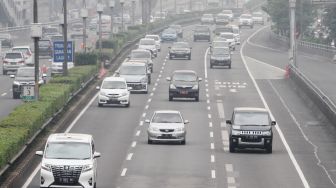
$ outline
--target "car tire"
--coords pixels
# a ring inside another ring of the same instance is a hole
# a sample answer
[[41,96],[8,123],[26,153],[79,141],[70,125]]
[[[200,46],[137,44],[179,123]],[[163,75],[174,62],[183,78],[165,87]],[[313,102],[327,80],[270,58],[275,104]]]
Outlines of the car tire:
[[214,68],[213,67],[212,63],[211,65],[210,63],[210,69]]
[[171,96],[169,96],[169,101],[173,101],[173,97]]
[[231,69],[231,62],[230,65],[229,64],[228,68]]
[[129,106],[130,108],[130,101],[124,106],[128,108]]
[[103,104],[99,103],[98,102],[98,107],[103,107]]
[[188,55],[188,60],[191,60],[191,54]]
[[153,144],[153,141],[148,138],[148,144]]
[[186,145],[186,139],[185,139],[181,141],[180,144],[182,145]]
[[13,93],[13,99],[20,99],[20,93],[14,92]]
[[7,75],[7,71],[3,70],[3,75]]
[[198,102],[199,102],[199,95],[195,97],[195,101]]
[[169,56],[169,60],[172,60],[173,59],[172,56]]
[[271,145],[267,145],[265,146],[266,152],[267,153],[272,153],[272,145],[270,144]]
[[234,153],[235,151],[235,147],[230,141],[229,146],[229,151],[230,153]]

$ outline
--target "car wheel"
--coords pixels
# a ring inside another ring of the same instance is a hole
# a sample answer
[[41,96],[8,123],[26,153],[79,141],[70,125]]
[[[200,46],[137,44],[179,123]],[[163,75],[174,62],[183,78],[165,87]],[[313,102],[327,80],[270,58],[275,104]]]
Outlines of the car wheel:
[[230,69],[231,69],[231,64],[227,67]]
[[214,68],[213,67],[212,63],[211,65],[210,63],[210,69]]
[[126,105],[126,107],[130,107],[130,100]]
[[98,107],[103,107],[103,104],[99,103],[98,102]]
[[153,144],[153,141],[148,138],[148,144]]
[[95,182],[93,187],[96,188],[97,186],[96,187],[96,182]]
[[271,144],[266,146],[265,145],[266,153],[272,153],[272,145]]
[[20,93],[14,92],[13,93],[13,99],[19,99],[20,97]]
[[191,54],[188,55],[188,60],[191,60]]
[[235,147],[230,141],[229,146],[229,151],[230,153],[234,153],[235,151]]
[[196,102],[200,101],[199,100],[199,96],[196,96],[195,99]]
[[169,96],[169,101],[173,101],[173,97],[171,96]]
[[180,144],[183,145],[187,144],[186,143],[186,140],[184,140],[186,139],[182,140]]
[[169,56],[169,60],[172,60],[173,59],[172,56]]
[[7,71],[3,70],[3,75],[7,75]]

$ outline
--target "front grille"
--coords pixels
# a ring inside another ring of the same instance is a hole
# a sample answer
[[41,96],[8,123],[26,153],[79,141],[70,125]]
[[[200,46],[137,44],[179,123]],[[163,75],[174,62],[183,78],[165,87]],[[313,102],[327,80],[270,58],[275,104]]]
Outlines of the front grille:
[[188,90],[193,88],[191,87],[176,87],[176,89],[183,90]]
[[161,132],[173,132],[175,130],[173,129],[160,129]]
[[127,83],[127,86],[132,88],[132,90],[139,90],[146,89],[146,85],[145,84],[137,83]]
[[243,135],[262,135],[262,131],[241,131],[240,134]]
[[254,135],[255,136],[250,136],[242,137],[241,140],[243,142],[261,142],[262,140],[262,138]]
[[52,172],[54,177],[55,183],[55,184],[60,185],[77,185],[82,171],[82,166],[52,166]]
[[111,98],[117,98],[121,96],[118,94],[108,94],[108,97]]

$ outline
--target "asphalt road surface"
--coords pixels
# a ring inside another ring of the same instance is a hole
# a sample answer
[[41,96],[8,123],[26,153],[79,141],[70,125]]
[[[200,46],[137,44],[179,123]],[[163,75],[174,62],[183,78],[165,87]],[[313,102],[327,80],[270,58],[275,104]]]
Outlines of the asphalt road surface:
[[[162,50],[155,60],[151,86],[149,94],[131,94],[131,108],[108,107],[98,108],[97,98],[93,98],[84,110],[78,120],[73,123],[69,130],[74,133],[87,133],[93,135],[97,151],[102,153],[103,157],[99,158],[97,187],[106,188],[129,188],[133,187],[142,188],[154,187],[167,188],[217,188],[227,187],[234,188],[239,187],[268,188],[273,187],[294,188],[306,187],[327,188],[336,187],[336,146],[335,129],[319,112],[315,110],[300,93],[292,82],[284,77],[285,73],[282,66],[284,57],[288,57],[287,53],[279,53],[275,55],[268,50],[245,43],[259,28],[251,29],[242,29],[241,37],[242,45],[236,49],[233,55],[232,69],[210,69],[207,51],[209,46],[208,42],[192,42],[192,26],[187,26],[184,31],[184,40],[189,41],[193,48],[191,60],[168,60],[168,43],[162,43]],[[224,121],[230,118],[233,108],[239,106],[268,107],[277,122],[273,142],[273,154],[266,154],[260,150],[243,150],[236,153],[228,153],[228,130]],[[191,122],[187,126],[187,136],[186,145],[162,144],[147,145],[147,139],[145,119],[149,119],[154,111],[162,109],[178,110]],[[188,69],[195,70],[203,79],[200,85],[200,101],[179,100],[168,102],[168,83],[165,79],[175,70]],[[38,167],[31,170],[30,176],[23,187],[35,188],[39,186]],[[266,56],[269,60],[260,58]]]

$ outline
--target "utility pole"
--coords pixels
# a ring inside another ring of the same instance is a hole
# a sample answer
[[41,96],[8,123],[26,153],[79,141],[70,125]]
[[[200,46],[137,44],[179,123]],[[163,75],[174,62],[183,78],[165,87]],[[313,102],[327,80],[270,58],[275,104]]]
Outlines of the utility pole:
[[177,2],[178,1],[174,0],[174,5],[175,15],[177,12]]
[[121,31],[124,32],[124,6],[125,0],[119,0],[121,7],[121,28],[122,26]]
[[87,28],[86,24],[86,20],[88,16],[88,10],[86,8],[86,1],[84,0],[83,1],[84,8],[81,11],[81,15],[83,19],[83,44],[84,52],[86,53],[87,46],[86,43],[86,34],[87,36],[86,32]]
[[[35,84],[34,89],[35,99],[38,100],[39,98],[39,73],[40,75],[39,66],[39,48],[38,44],[39,42],[39,37],[41,36],[36,35],[36,36],[32,36],[34,39],[34,62],[35,60],[34,67],[34,78]],[[34,0],[33,5],[33,23],[36,24],[38,23],[38,11],[37,0]],[[36,34],[32,32],[33,35],[35,35]]]
[[135,0],[132,0],[132,24],[134,27],[135,23]]
[[163,11],[162,6],[162,0],[160,0],[160,21],[162,18]]
[[102,17],[103,9],[103,5],[100,0],[100,2],[97,5],[97,12],[99,16],[99,24],[98,22],[99,26],[99,60],[101,64],[101,70],[103,70],[104,66],[104,64],[102,58]]
[[290,14],[290,59],[292,63],[295,67],[297,67],[296,56],[296,43],[295,30],[296,32],[295,23],[295,14],[296,4],[296,0],[289,0]]
[[63,10],[64,18],[63,29],[64,45],[64,54],[63,71],[63,76],[67,76],[68,74],[68,63],[67,42],[68,42],[67,37],[67,1],[65,0],[63,0]]
[[115,6],[115,1],[114,0],[110,0],[109,4],[110,10],[111,8],[111,13],[110,18],[111,16],[110,20],[111,18],[111,29],[110,27],[111,31],[111,38],[113,38],[113,10]]

